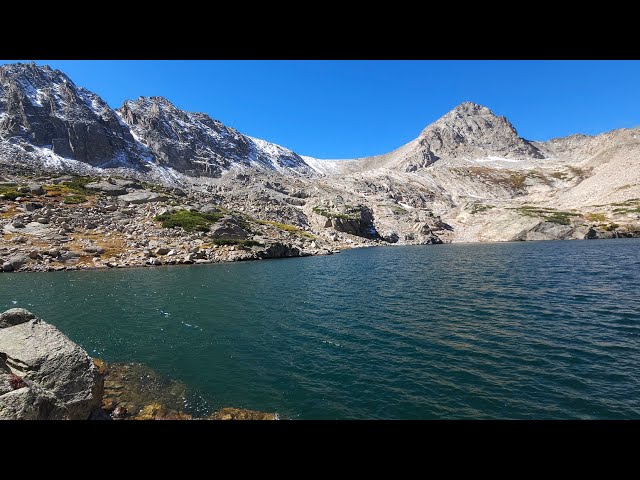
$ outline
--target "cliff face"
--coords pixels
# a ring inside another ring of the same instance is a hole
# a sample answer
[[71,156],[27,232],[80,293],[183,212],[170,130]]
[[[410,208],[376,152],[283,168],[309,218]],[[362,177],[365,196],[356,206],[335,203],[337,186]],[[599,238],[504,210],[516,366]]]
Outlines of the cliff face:
[[297,154],[280,146],[246,136],[201,113],[191,113],[178,109],[163,97],[142,97],[135,101],[126,101],[117,113],[139,140],[143,143],[155,154],[157,163],[191,175],[217,176],[235,166],[256,167],[291,173],[309,173],[312,171]]
[[37,164],[38,157],[49,157],[49,163],[64,163],[64,159],[76,161],[93,167],[114,168],[120,167],[144,172],[157,167],[166,168],[193,176],[216,176],[234,167],[252,167],[295,174],[309,174],[313,172],[297,154],[283,147],[244,135],[203,114],[182,111],[162,97],[142,97],[135,101],[127,101],[115,112],[97,95],[75,84],[62,72],[33,64],[13,64],[0,66],[0,140],[4,141],[5,156],[25,157],[25,163]]
[[33,147],[42,147],[61,157],[72,158],[92,166],[112,167],[122,165],[137,167],[142,163],[141,153],[127,126],[120,122],[114,111],[98,96],[82,87],[78,87],[62,72],[46,67],[38,67],[34,64],[15,64],[0,67],[0,139],[25,145],[27,151],[33,151]]

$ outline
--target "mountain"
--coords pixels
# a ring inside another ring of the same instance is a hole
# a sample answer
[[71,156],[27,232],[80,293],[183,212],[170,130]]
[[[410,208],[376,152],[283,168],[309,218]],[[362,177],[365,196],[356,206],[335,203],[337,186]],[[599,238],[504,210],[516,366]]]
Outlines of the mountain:
[[[438,161],[464,158],[469,159],[496,157],[507,157],[512,159],[535,158],[544,158],[542,152],[529,141],[519,137],[514,127],[505,117],[495,115],[490,109],[471,102],[464,102],[424,129],[416,139],[387,154],[360,159],[348,163],[342,162],[333,164],[333,171],[347,171],[351,172],[384,168],[413,172],[427,167]],[[323,173],[330,172],[328,168],[311,159],[310,163]]]
[[82,87],[78,87],[63,73],[47,66],[39,67],[34,64],[14,64],[0,66],[0,139],[22,146],[28,151],[33,151],[33,147],[46,149],[56,156],[72,158],[92,166],[113,167],[121,165],[139,166],[144,162],[141,152],[128,127],[120,121],[113,110],[98,96]]
[[230,128],[202,113],[191,113],[180,110],[163,97],[141,97],[135,101],[125,101],[122,107],[116,113],[130,128],[133,135],[153,153],[158,164],[172,168],[184,173],[217,176],[234,166],[257,166],[271,170],[311,173],[311,169],[305,163],[300,156],[285,148],[262,140],[243,135],[234,129]]
[[201,113],[191,113],[180,110],[163,97],[142,97],[135,101],[126,101],[120,109],[114,111],[97,95],[81,87],[77,87],[64,73],[46,66],[40,67],[32,63],[0,66],[0,139],[5,141],[5,156],[16,155],[28,163],[37,165],[39,157],[47,157],[50,163],[69,168],[78,167],[74,160],[93,167],[110,168],[126,168],[142,172],[163,168],[195,176],[218,176],[224,171],[239,167],[264,169],[303,174],[310,174],[314,171],[295,153],[278,145],[244,135]]
[[[71,173],[103,178],[91,186],[99,192],[95,205],[78,215],[76,226],[80,229],[106,222],[103,228],[133,249],[164,240],[167,235],[152,221],[155,214],[176,208],[210,212],[223,223],[211,226],[212,235],[236,235],[244,241],[262,243],[266,249],[242,254],[257,259],[365,245],[590,238],[640,236],[640,128],[621,129],[593,136],[578,134],[541,142],[521,138],[512,123],[483,106],[466,101],[427,126],[413,140],[391,152],[373,157],[342,160],[319,160],[243,134],[202,113],[185,112],[163,97],[140,97],[112,110],[99,96],[75,84],[62,72],[28,63],[0,66],[0,195],[14,197],[25,191],[31,178],[43,178],[43,182],[59,182],[54,175]],[[32,213],[19,213],[22,206],[0,198],[0,227],[12,235],[23,231],[10,225],[49,219]],[[168,249],[173,251],[188,245],[187,258],[202,240],[197,234],[183,238]],[[211,251],[212,258],[237,258],[233,252],[224,255]],[[56,203],[49,212],[69,217]],[[156,184],[155,191],[141,191],[144,182]],[[130,205],[124,214],[118,208],[123,202]],[[136,261],[147,261],[149,257],[140,253]],[[119,196],[112,204],[103,196]],[[142,239],[132,244],[131,237]]]

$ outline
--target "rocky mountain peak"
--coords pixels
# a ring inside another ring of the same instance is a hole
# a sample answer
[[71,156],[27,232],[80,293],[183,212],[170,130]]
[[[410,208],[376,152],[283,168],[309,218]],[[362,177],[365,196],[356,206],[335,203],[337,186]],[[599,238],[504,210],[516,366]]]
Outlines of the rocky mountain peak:
[[449,114],[456,114],[468,116],[479,114],[495,115],[493,113],[490,109],[482,105],[470,101],[466,101],[461,103],[449,112]]
[[492,155],[513,158],[544,158],[539,150],[528,141],[520,137],[516,130],[506,117],[496,115],[487,107],[471,102],[464,102],[424,129],[418,139],[421,146],[428,152],[433,161],[443,157],[457,157],[480,158]]
[[84,162],[94,166],[136,165],[140,160],[136,144],[127,127],[120,122],[115,113],[100,97],[82,87],[78,87],[63,73],[48,66],[39,67],[34,63],[16,63],[0,67],[0,139],[5,139],[17,144],[24,143],[29,149],[34,146],[47,149],[57,156]]
[[68,76],[59,70],[56,70],[47,65],[40,67],[33,61],[28,63],[22,63],[8,64],[0,66],[0,78],[5,79],[11,79],[18,81],[28,82],[33,86],[37,88],[47,87],[51,83],[65,83],[74,84]]

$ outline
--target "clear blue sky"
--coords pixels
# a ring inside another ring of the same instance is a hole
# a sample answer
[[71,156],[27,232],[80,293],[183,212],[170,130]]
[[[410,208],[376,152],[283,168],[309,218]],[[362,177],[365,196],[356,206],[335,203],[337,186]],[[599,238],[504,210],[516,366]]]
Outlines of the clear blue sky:
[[574,133],[596,134],[613,128],[640,126],[640,61],[45,61],[36,61],[64,71],[77,84],[96,92],[113,107],[119,107],[125,99],[156,95],[164,96],[181,109],[204,112],[243,133],[281,144],[301,154],[324,158],[347,158],[385,153],[416,137],[423,128],[463,101],[470,100],[484,105],[510,119],[522,137],[534,140],[545,140]]

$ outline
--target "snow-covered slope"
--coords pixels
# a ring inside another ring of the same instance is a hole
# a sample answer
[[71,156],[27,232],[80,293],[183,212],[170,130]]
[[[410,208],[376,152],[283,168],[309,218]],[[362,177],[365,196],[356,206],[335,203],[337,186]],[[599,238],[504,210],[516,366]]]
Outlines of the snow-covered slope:
[[0,67],[0,139],[15,144],[24,144],[29,147],[40,147],[51,150],[54,155],[83,162],[93,166],[128,166],[139,169],[144,162],[139,146],[131,135],[128,127],[120,122],[112,109],[98,96],[81,87],[77,87],[64,73],[46,66],[41,68],[33,64],[11,64]]
[[44,167],[79,161],[94,167],[129,168],[139,171],[150,171],[159,168],[170,168],[190,176],[218,176],[225,171],[238,168],[254,168],[293,174],[313,175],[314,171],[295,153],[281,146],[241,134],[204,114],[181,111],[163,97],[141,97],[135,101],[126,101],[120,109],[114,111],[97,95],[84,88],[76,86],[64,73],[46,66],[20,63],[0,66],[0,142],[8,142],[22,150],[28,163],[36,165],[39,156]]
[[298,155],[284,147],[242,134],[203,113],[191,113],[179,109],[163,97],[141,97],[135,101],[126,101],[117,113],[126,124],[130,126],[132,134],[155,154],[157,163],[171,167],[181,172],[194,175],[218,176],[223,172],[235,167],[253,167],[284,172],[308,174],[313,172]]

